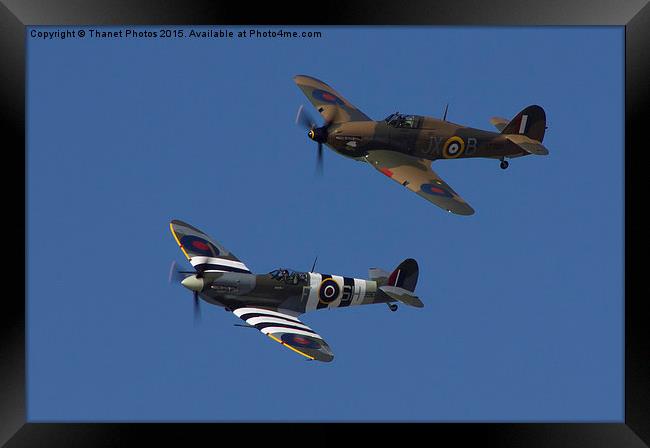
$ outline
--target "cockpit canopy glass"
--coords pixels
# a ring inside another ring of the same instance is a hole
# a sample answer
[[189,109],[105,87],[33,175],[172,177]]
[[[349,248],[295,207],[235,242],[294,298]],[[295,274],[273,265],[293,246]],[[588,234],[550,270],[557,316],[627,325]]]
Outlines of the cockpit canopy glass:
[[270,272],[269,276],[274,279],[288,284],[298,285],[299,284],[307,283],[309,278],[307,273],[284,268],[280,268]]
[[397,128],[415,128],[417,124],[417,117],[413,115],[405,115],[397,113],[393,113],[388,116],[385,120],[389,126]]

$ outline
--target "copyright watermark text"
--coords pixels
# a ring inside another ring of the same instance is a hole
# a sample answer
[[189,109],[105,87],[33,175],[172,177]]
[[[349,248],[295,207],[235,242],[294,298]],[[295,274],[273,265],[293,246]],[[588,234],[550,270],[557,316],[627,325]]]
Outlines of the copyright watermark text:
[[29,38],[47,40],[82,39],[100,40],[105,39],[193,39],[197,40],[204,39],[276,39],[280,40],[301,39],[314,39],[323,38],[322,31],[303,30],[259,28],[239,29],[209,28],[174,28],[145,29],[129,28],[116,29],[85,28],[50,30],[30,29]]

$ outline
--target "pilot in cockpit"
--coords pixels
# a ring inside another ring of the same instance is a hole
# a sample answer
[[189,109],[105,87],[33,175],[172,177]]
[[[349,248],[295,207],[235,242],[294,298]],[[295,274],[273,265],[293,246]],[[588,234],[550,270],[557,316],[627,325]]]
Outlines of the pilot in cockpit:
[[270,272],[269,274],[273,279],[289,284],[297,285],[300,283],[306,283],[308,279],[307,273],[299,272],[283,268],[281,268]]
[[385,120],[389,126],[396,128],[414,128],[415,120],[415,115],[409,115],[405,116],[397,112],[388,116]]

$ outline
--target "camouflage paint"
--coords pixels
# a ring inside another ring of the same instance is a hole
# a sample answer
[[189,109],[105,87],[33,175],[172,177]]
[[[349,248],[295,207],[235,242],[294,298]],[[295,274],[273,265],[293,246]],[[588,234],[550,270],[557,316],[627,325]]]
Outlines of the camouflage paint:
[[381,121],[373,121],[328,85],[312,77],[300,75],[294,77],[294,81],[325,120],[325,126],[311,130],[308,137],[324,143],[334,151],[344,156],[369,163],[379,171],[425,199],[452,213],[469,216],[475,211],[432,170],[430,162],[441,159],[494,158],[502,160],[529,155],[548,155],[548,150],[541,144],[546,128],[546,118],[544,110],[540,106],[532,105],[521,111],[511,121],[498,117],[491,118],[491,122],[500,132],[494,132],[477,129],[430,117],[413,115],[403,116],[392,115]]

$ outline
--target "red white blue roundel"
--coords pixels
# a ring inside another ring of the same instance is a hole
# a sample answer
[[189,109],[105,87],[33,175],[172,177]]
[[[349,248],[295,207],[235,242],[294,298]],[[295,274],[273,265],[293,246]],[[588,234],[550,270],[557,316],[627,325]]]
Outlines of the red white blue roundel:
[[318,292],[319,300],[324,303],[328,304],[334,301],[338,298],[340,292],[340,288],[338,284],[335,280],[329,278],[322,281]]
[[332,93],[319,89],[313,89],[312,96],[316,99],[323,102],[334,104],[344,105],[343,101]]
[[307,336],[296,334],[290,333],[286,333],[281,336],[282,342],[295,347],[299,347],[313,349],[320,349],[320,345],[317,341]]
[[422,184],[420,188],[422,192],[429,194],[448,198],[452,198],[453,196],[449,191],[441,186],[434,183],[430,183],[428,184]]
[[181,238],[180,242],[183,247],[187,251],[194,255],[204,256],[209,257],[216,257],[220,255],[220,252],[212,243],[205,239],[198,236],[192,235],[185,235]]

